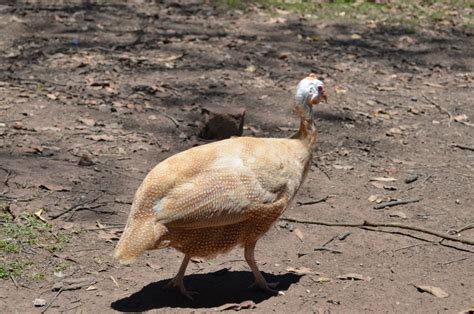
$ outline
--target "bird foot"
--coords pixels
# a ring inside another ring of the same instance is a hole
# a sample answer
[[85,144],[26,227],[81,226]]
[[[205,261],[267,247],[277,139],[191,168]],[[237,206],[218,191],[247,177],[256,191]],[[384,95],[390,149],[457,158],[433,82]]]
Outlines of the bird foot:
[[261,282],[255,281],[249,288],[253,289],[257,289],[269,292],[274,294],[278,294],[279,291],[275,289],[279,284],[279,282],[275,282],[269,283],[265,281]]
[[175,278],[171,280],[170,280],[166,286],[167,289],[175,289],[179,290],[181,294],[190,300],[193,301],[194,299],[193,295],[197,295],[199,293],[195,291],[189,291],[185,288],[184,283],[181,279],[181,281],[175,280]]

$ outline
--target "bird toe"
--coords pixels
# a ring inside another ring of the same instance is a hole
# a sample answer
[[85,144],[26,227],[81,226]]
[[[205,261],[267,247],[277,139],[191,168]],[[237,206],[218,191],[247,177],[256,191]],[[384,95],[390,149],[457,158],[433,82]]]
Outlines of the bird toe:
[[255,282],[248,288],[260,290],[272,293],[273,294],[278,294],[279,292],[279,291],[275,289],[279,284],[279,282],[274,282],[270,283],[264,282],[256,282],[258,281]]

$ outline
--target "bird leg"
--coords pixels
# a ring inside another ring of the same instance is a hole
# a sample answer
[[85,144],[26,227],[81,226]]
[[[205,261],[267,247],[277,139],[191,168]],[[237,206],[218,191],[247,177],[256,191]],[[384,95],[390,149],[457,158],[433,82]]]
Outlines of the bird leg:
[[247,244],[245,246],[245,251],[244,255],[247,262],[250,267],[255,278],[255,282],[251,286],[252,288],[256,288],[273,293],[278,293],[278,291],[271,288],[276,288],[279,283],[278,282],[272,283],[267,283],[267,282],[259,270],[255,260],[254,253],[256,242],[255,243]]
[[167,284],[167,288],[175,288],[179,289],[180,293],[186,297],[191,300],[193,300],[192,294],[197,294],[197,292],[191,291],[187,291],[184,285],[184,281],[183,280],[185,273],[187,267],[191,256],[190,256],[186,254],[184,257],[178,272],[174,278]]

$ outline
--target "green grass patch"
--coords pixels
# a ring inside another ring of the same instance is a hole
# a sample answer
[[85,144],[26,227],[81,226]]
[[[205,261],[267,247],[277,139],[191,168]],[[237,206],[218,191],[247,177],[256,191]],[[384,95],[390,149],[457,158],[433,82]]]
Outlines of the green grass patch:
[[18,253],[25,247],[43,248],[51,252],[61,251],[69,240],[64,234],[54,232],[51,225],[39,219],[35,215],[29,214],[23,214],[14,221],[8,221],[4,222],[0,231],[0,252],[9,253]]
[[68,269],[71,265],[71,263],[67,261],[62,261],[60,262],[54,266],[54,272],[62,272]]
[[32,262],[23,261],[15,260],[17,261],[8,262],[0,261],[0,279],[6,279],[12,277],[20,277],[25,269],[32,264],[30,263]]
[[473,26],[473,16],[471,11],[474,7],[474,1],[470,0],[443,0],[437,1],[415,0],[407,0],[393,1],[385,3],[376,3],[375,1],[339,0],[322,0],[318,1],[312,0],[216,0],[217,3],[225,7],[243,10],[257,6],[270,11],[281,10],[285,10],[312,15],[318,18],[336,18],[340,20],[356,21],[373,20],[381,22],[385,24],[399,24],[403,25],[408,22],[412,27],[422,22],[438,24],[445,26],[450,23],[453,25]]

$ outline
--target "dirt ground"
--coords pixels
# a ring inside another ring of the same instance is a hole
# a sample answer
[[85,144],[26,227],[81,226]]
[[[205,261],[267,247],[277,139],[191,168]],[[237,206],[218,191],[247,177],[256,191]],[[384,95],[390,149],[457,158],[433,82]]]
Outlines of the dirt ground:
[[[0,313],[15,313],[59,312],[213,311],[227,308],[253,312],[299,312],[332,313],[365,312],[392,313],[439,312],[456,313],[474,307],[474,246],[400,228],[351,228],[279,222],[259,241],[255,255],[267,280],[280,282],[278,296],[247,289],[253,279],[240,248],[209,261],[195,260],[189,265],[185,284],[200,293],[193,302],[164,287],[177,271],[182,255],[171,249],[149,252],[130,267],[118,266],[110,257],[126,219],[134,192],[148,171],[157,163],[178,152],[207,142],[197,137],[201,108],[208,105],[246,108],[244,135],[262,137],[289,137],[298,122],[292,111],[294,87],[307,73],[316,72],[325,82],[330,100],[317,109],[318,145],[308,179],[285,216],[316,221],[359,223],[365,221],[397,223],[431,229],[461,239],[474,240],[474,229],[459,230],[474,223],[474,124],[473,87],[474,45],[472,28],[432,25],[417,27],[415,32],[401,25],[308,16],[280,11],[277,15],[256,7],[248,12],[221,9],[206,2],[167,2],[159,4],[68,4],[0,4],[0,204],[3,212],[1,228],[20,222],[24,211],[47,221],[55,238],[60,234],[66,239],[61,247],[53,249],[23,244],[18,252],[0,251],[0,262],[4,265],[23,264],[18,273],[8,272],[0,282]],[[420,201],[376,210],[377,202],[416,199]],[[450,296],[442,298],[417,289],[416,285],[438,287]],[[46,305],[34,308],[34,299],[45,299]]]

